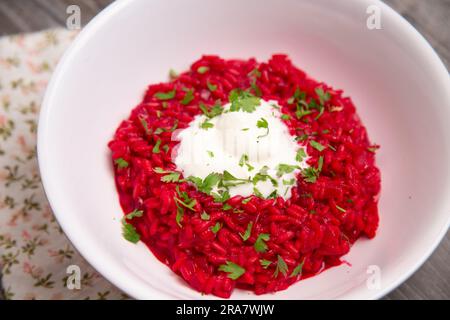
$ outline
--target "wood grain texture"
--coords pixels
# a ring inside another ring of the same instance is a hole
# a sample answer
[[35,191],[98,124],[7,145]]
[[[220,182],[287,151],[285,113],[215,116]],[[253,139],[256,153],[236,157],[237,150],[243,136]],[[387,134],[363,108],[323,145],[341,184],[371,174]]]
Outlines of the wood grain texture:
[[[108,0],[0,0],[0,35],[37,31],[43,29],[58,26],[64,26],[67,17],[66,10],[67,6],[71,4],[79,5],[81,9],[82,24],[84,25],[94,16],[112,1]],[[385,0],[385,2],[401,14],[422,33],[435,49],[449,69],[450,63],[450,0]],[[409,279],[398,288],[386,296],[385,299],[450,299],[450,232],[445,238],[438,248],[426,263]]]

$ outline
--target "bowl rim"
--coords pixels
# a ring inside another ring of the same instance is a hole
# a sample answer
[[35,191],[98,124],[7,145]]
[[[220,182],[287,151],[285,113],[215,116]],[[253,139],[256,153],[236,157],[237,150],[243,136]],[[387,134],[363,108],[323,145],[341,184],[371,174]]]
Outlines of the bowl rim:
[[[111,3],[90,21],[81,31],[73,42],[65,52],[59,62],[52,76],[45,93],[40,112],[37,137],[37,156],[44,192],[53,211],[57,221],[71,243],[89,264],[111,283],[132,297],[140,299],[175,299],[172,295],[154,290],[143,291],[129,285],[127,281],[116,276],[111,267],[102,263],[88,247],[83,245],[78,232],[74,232],[63,216],[64,203],[53,196],[57,184],[51,178],[51,168],[46,165],[48,156],[46,151],[48,147],[45,130],[48,126],[48,120],[51,109],[52,101],[55,95],[56,88],[64,74],[66,67],[76,55],[79,49],[105,24],[121,10],[139,0],[122,0]],[[414,42],[418,50],[422,50],[436,70],[440,73],[439,77],[450,86],[450,77],[445,65],[432,46],[416,28],[395,10],[381,0],[362,0],[367,6],[376,5],[382,8],[391,21],[395,22],[402,32],[407,33],[409,41]],[[423,250],[422,256],[396,279],[387,284],[383,290],[372,291],[365,295],[364,299],[379,299],[391,292],[413,275],[426,261],[436,249],[446,234],[450,226],[450,213],[446,223],[436,235],[432,243],[428,248]],[[350,294],[342,299],[359,299],[361,298]]]

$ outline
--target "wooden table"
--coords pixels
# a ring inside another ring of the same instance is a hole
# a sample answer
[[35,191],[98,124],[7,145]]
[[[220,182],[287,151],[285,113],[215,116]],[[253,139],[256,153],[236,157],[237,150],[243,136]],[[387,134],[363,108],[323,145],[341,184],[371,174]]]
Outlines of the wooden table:
[[[25,32],[30,32],[52,27],[64,25],[67,17],[66,9],[69,4],[76,4],[80,6],[82,15],[82,23],[85,24],[102,9],[109,4],[112,0],[0,0],[0,35],[4,35]],[[427,39],[436,50],[449,68],[450,62],[450,0],[384,0],[415,26]],[[439,247],[425,264],[408,280],[398,288],[385,297],[385,299],[450,299],[450,232],[447,235]]]

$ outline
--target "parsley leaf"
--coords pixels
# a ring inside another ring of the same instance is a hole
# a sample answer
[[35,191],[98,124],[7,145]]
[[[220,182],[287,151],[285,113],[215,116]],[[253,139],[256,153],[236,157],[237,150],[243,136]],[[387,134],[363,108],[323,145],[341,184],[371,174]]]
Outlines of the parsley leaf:
[[261,198],[264,198],[263,194],[255,187],[253,188],[253,192],[257,197]]
[[140,236],[136,229],[132,224],[125,222],[123,222],[122,229],[122,233],[124,238],[130,242],[135,243],[139,242],[140,238]]
[[301,275],[302,273],[302,271],[305,260],[303,260],[299,265],[295,267],[290,276],[291,277],[296,277],[297,275]]
[[207,130],[214,127],[214,125],[207,120],[205,121],[201,124],[200,123],[200,128]]
[[122,158],[119,158],[114,161],[118,168],[118,169],[122,169],[128,167],[129,165],[129,163]]
[[150,130],[147,122],[143,117],[139,117],[139,120],[142,126],[143,127],[146,134],[149,135],[151,134],[151,130]]
[[141,217],[143,216],[143,212],[142,210],[138,210],[136,209],[126,215],[125,218],[125,219],[130,220],[136,217]]
[[259,260],[261,265],[264,269],[266,269],[273,263],[270,261],[265,259],[261,259]]
[[277,176],[281,177],[282,175],[292,173],[294,170],[299,168],[298,166],[294,165],[283,164],[279,164],[277,168]]
[[219,194],[215,193],[212,194],[215,202],[220,203],[222,203],[230,199],[231,196],[230,195],[228,191],[222,191],[224,192],[219,192]]
[[204,211],[203,211],[200,217],[201,217],[202,220],[206,221],[210,220],[210,215]]
[[162,139],[158,139],[155,145],[152,150],[153,153],[160,153],[160,145],[162,141],[160,140]]
[[268,234],[262,233],[258,235],[257,239],[254,244],[254,249],[255,247],[256,252],[262,253],[266,251],[268,247],[265,241],[269,241],[270,239],[270,235]]
[[267,130],[265,135],[258,136],[257,138],[261,138],[267,136],[269,133],[269,125],[266,119],[262,118],[261,119],[257,121],[257,128],[264,129],[266,129]]
[[231,280],[236,280],[242,276],[245,272],[245,269],[238,265],[232,262],[228,261],[224,265],[220,265],[218,270],[221,271],[228,273],[228,278],[233,279]]
[[162,177],[161,180],[163,182],[169,183],[172,182],[178,182],[180,177],[180,173],[176,172],[172,172]]
[[221,178],[220,174],[215,173],[211,173],[201,182],[203,183],[199,186],[197,186],[199,190],[199,191],[203,192],[207,194],[210,194],[214,186],[218,184],[221,179]]
[[204,74],[209,71],[209,67],[205,66],[202,66],[198,68],[197,71],[199,74]]
[[319,98],[319,101],[322,106],[331,99],[331,96],[329,92],[325,92],[322,88],[316,88],[315,91]]
[[217,233],[221,228],[222,226],[220,222],[217,222],[212,228],[211,226],[211,230],[214,234],[218,234]]
[[277,264],[276,269],[273,275],[276,279],[277,278],[280,272],[285,276],[287,275],[288,267],[286,263],[280,255],[278,255]]
[[177,224],[181,229],[182,227],[181,222],[182,222],[184,214],[184,209],[178,205],[179,204],[175,202],[177,209],[176,217],[175,218]]
[[157,99],[165,101],[166,100],[170,100],[174,98],[176,94],[176,90],[174,88],[172,91],[166,92],[158,92],[154,95]]
[[213,92],[217,90],[218,86],[213,84],[208,81],[207,84],[207,88],[208,86],[209,91]]
[[281,117],[282,120],[290,120],[291,118],[291,116],[287,114],[282,114]]
[[213,158],[214,157],[214,153],[213,152],[208,150],[207,152],[209,156],[209,157]]
[[246,91],[243,91],[239,89],[235,89],[230,92],[229,99],[231,104],[230,109],[231,112],[242,111],[250,113],[255,111],[256,107],[260,105],[260,99],[257,97]]
[[253,222],[250,222],[247,226],[246,230],[244,234],[240,233],[240,235],[243,240],[244,241],[248,240],[250,237],[253,225]]
[[188,90],[185,95],[183,99],[180,103],[184,105],[188,105],[194,98],[194,90]]
[[317,168],[311,167],[305,168],[301,173],[305,181],[311,183],[315,183],[320,174],[321,170],[322,172],[323,162],[323,157],[321,156],[318,161],[318,166]]
[[296,156],[296,161],[301,162],[305,159],[307,155],[306,154],[305,150],[302,148],[301,148],[297,151]]
[[310,143],[311,146],[320,152],[322,152],[325,148],[325,146],[324,146],[318,142],[317,142],[313,140],[311,140]]
[[247,167],[248,171],[252,171],[254,168],[253,166],[249,164],[249,158],[247,154],[243,154],[240,159],[239,164],[240,167],[243,167],[245,164]]

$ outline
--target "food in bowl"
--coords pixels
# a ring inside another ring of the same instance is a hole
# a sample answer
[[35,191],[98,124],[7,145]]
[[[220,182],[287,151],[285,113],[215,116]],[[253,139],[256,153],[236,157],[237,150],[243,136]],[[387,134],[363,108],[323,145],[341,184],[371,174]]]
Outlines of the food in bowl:
[[300,280],[342,263],[341,257],[349,252],[351,245],[360,237],[374,238],[378,225],[378,199],[380,191],[380,172],[375,163],[375,153],[378,147],[372,144],[350,98],[343,96],[343,92],[316,81],[294,66],[286,55],[274,55],[268,62],[260,63],[255,60],[226,60],[216,56],[205,56],[191,65],[191,69],[178,75],[171,71],[171,82],[150,85],[142,101],[120,125],[110,143],[116,183],[121,205],[125,214],[122,222],[124,238],[134,243],[142,240],[156,257],[198,292],[229,298],[235,287],[261,294],[283,290]]

